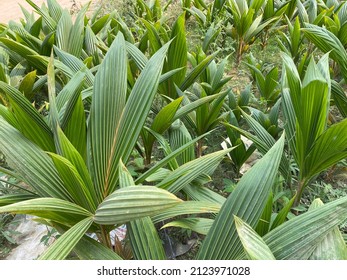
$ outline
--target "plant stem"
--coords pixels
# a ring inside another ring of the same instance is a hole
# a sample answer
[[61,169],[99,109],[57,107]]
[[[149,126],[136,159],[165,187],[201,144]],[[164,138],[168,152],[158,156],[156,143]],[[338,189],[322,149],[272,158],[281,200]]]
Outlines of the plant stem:
[[204,139],[200,139],[199,141],[198,139],[197,146],[197,156],[199,159],[202,155],[203,141],[203,140]]
[[146,165],[144,166],[147,166],[151,164],[151,157],[150,153],[149,156],[146,152],[145,160],[144,164]]
[[243,38],[240,38],[239,41],[238,47],[236,60],[237,66],[238,67],[240,65],[241,61],[242,55],[244,44]]
[[112,249],[112,244],[109,233],[108,232],[103,225],[102,227],[101,225],[101,234],[102,240],[101,240],[104,245],[111,249]]
[[304,189],[306,185],[306,180],[300,180],[298,185],[296,197],[293,205],[295,207],[299,205],[302,195]]

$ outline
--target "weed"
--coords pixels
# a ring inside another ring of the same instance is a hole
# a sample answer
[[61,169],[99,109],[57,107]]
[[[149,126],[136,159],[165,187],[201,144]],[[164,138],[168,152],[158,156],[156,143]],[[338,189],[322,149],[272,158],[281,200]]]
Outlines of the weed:
[[40,241],[42,243],[46,246],[48,246],[53,242],[58,239],[61,235],[55,228],[52,228],[46,227],[47,229],[47,234],[43,235]]
[[4,259],[15,245],[16,245],[15,237],[20,233],[12,229],[17,225],[18,222],[14,220],[15,215],[14,215],[7,213],[3,213],[5,214],[0,214],[0,259]]

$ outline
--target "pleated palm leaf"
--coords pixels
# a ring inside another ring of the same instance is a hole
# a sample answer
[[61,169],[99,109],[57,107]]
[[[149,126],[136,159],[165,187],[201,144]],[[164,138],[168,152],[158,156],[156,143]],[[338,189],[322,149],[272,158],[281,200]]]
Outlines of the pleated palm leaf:
[[347,198],[344,197],[325,205],[318,199],[314,201],[307,212],[282,224],[262,237],[255,232],[252,227],[238,217],[234,217],[237,231],[242,243],[245,252],[246,258],[256,260],[281,260],[285,259],[290,260],[306,260],[310,259],[315,260],[347,260],[347,248],[340,231],[338,227],[346,218],[346,206]]
[[255,230],[259,230],[259,223],[263,222],[264,214],[268,206],[272,188],[280,165],[284,143],[283,135],[277,142],[241,179],[234,190],[222,205],[216,219],[196,218],[184,218],[168,223],[165,227],[172,226],[191,229],[206,236],[198,252],[197,259],[257,259],[261,260],[288,259],[346,259],[346,246],[337,227],[347,219],[347,196],[321,206],[320,202],[314,201],[312,207],[305,213],[287,221],[286,218],[294,199],[283,209],[273,221],[268,220],[268,227],[261,237]]
[[328,127],[328,118],[332,85],[329,72],[328,53],[321,58],[317,64],[312,59],[309,64],[303,80],[301,80],[297,69],[293,61],[288,55],[284,55],[284,72],[282,86],[282,98],[285,120],[286,118],[285,129],[288,136],[290,149],[299,168],[299,180],[295,205],[299,203],[303,191],[313,178],[323,171],[347,157],[347,120],[345,119]]
[[[347,7],[346,3],[343,3],[341,8],[335,18],[337,26],[335,29],[331,22],[331,25],[325,28],[310,24],[306,24],[303,30],[306,37],[320,50],[325,53],[329,53],[329,57],[334,60],[334,70],[338,69],[337,73],[340,73],[346,83],[347,79],[347,53],[345,48],[347,41],[346,35],[347,21]],[[336,105],[343,116],[346,117],[347,113],[347,98],[342,86],[339,82],[332,81],[332,97]],[[330,29],[334,30],[335,34],[328,30]]]
[[[63,91],[56,97],[54,75],[53,58],[48,65],[48,78],[50,109],[48,117],[42,117],[22,94],[8,84],[1,82],[0,87],[9,100],[10,106],[6,108],[2,107],[0,122],[0,138],[1,148],[12,170],[3,170],[29,185],[30,192],[24,194],[4,196],[0,197],[1,212],[25,213],[34,215],[57,227],[64,234],[40,258],[45,259],[63,259],[74,249],[81,258],[120,258],[106,247],[111,248],[111,241],[108,233],[115,225],[150,216],[180,203],[180,199],[166,190],[151,186],[138,187],[133,185],[119,190],[119,175],[120,163],[127,161],[138,138],[157,90],[164,60],[169,44],[165,45],[149,60],[127,98],[127,53],[123,35],[119,33],[110,48],[95,78],[91,108],[87,127],[82,99],[80,91],[71,92]],[[94,241],[86,236],[86,232],[96,232],[104,245]],[[65,134],[68,128],[76,133],[74,143],[67,138]],[[96,251],[90,253],[91,248]]]

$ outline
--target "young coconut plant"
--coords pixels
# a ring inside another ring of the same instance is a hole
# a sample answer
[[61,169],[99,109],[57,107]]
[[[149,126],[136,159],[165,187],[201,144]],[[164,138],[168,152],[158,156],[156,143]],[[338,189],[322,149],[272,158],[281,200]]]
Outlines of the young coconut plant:
[[[305,187],[309,185],[312,180],[323,171],[334,165],[347,156],[347,134],[345,133],[347,124],[346,118],[340,122],[328,127],[328,117],[330,105],[330,95],[333,84],[336,89],[336,83],[331,82],[329,74],[328,54],[324,55],[317,64],[311,59],[302,81],[299,73],[292,58],[286,54],[283,54],[284,67],[281,87],[282,93],[281,101],[285,120],[285,129],[288,139],[289,149],[299,169],[297,192],[294,205],[298,205]],[[261,125],[257,120],[252,118],[242,111],[243,116],[256,135],[254,135],[233,125],[228,125],[238,131],[248,138],[252,140],[262,154],[266,153],[274,143],[274,139]],[[288,159],[283,156],[280,168],[283,176],[289,183],[290,177],[290,172]]]
[[[313,258],[320,259],[346,259],[346,245],[341,240],[341,236],[336,227],[344,222],[347,217],[347,197],[343,197],[337,200],[311,210],[287,221],[284,217],[274,220],[269,231],[261,238],[254,230],[262,219],[271,192],[281,160],[284,139],[283,135],[275,145],[266,153],[264,157],[251,168],[241,179],[234,190],[223,204],[216,218],[209,229],[196,258],[201,259],[305,259]],[[338,242],[331,256],[327,256],[322,248],[330,247]],[[283,213],[288,213],[290,206],[285,208]]]
[[232,26],[230,33],[231,37],[237,41],[236,54],[236,62],[238,66],[241,61],[243,55],[249,48],[252,43],[254,43],[255,39],[258,38],[263,30],[276,20],[279,18],[277,16],[264,20],[263,19],[262,7],[266,0],[254,1],[243,0],[241,1],[231,0],[225,6],[232,16],[230,18],[230,22]]
[[288,55],[284,54],[283,57],[284,61],[282,85],[282,98],[283,110],[286,121],[285,125],[285,129],[288,136],[289,147],[299,168],[299,174],[296,201],[295,199],[295,205],[299,204],[302,193],[305,188],[318,174],[347,157],[347,120],[345,119],[328,127],[328,117],[330,105],[331,83],[329,69],[329,54],[324,55],[317,64],[312,59],[309,64],[302,81],[293,60]]
[[[87,127],[81,93],[85,73],[80,71],[75,74],[67,85],[56,96],[56,88],[53,58],[48,63],[49,112],[45,118],[38,113],[25,96],[7,83],[1,82],[0,87],[9,101],[9,107],[2,106],[0,112],[1,149],[9,163],[11,170],[1,170],[26,183],[30,189],[27,193],[0,197],[0,212],[24,213],[35,215],[64,233],[40,258],[45,259],[64,259],[73,249],[80,258],[106,258],[117,259],[121,258],[113,252],[109,232],[118,225],[143,218],[141,226],[132,226],[132,245],[135,259],[160,259],[165,258],[159,237],[153,224],[149,217],[160,213],[163,217],[171,218],[178,214],[217,212],[220,205],[195,202],[184,203],[174,195],[179,192],[187,185],[217,165],[230,150],[213,153],[179,167],[156,186],[137,186],[142,182],[168,164],[198,140],[192,140],[173,151],[137,179],[136,183],[121,189],[121,171],[127,168],[121,162],[127,162],[143,128],[161,79],[162,67],[170,42],[159,49],[145,65],[128,96],[127,83],[127,46],[122,34],[119,33],[107,53],[94,79],[91,107]],[[96,242],[84,234],[88,232],[96,232],[101,243]],[[183,203],[185,206],[169,212],[164,210]],[[116,69],[116,77],[111,70]],[[56,52],[62,51],[56,48]]]
[[[48,69],[49,80],[50,116],[49,120],[42,117],[30,104],[17,90],[2,82],[0,86],[10,101],[11,107],[0,119],[0,137],[1,149],[13,170],[7,172],[29,185],[32,190],[30,194],[1,197],[1,212],[25,213],[37,216],[57,227],[64,234],[39,258],[44,259],[63,259],[76,247],[76,252],[83,258],[87,258],[84,246],[96,248],[97,253],[87,252],[97,258],[108,256],[120,258],[110,251],[104,255],[106,247],[112,247],[108,232],[116,225],[140,218],[149,216],[180,203],[182,201],[166,190],[151,186],[136,187],[132,186],[120,190],[118,186],[120,161],[126,162],[137,140],[157,90],[162,68],[168,45],[159,50],[148,62],[134,86],[127,100],[127,54],[123,35],[119,32],[101,66],[95,79],[92,102],[87,132],[87,153],[83,155],[68,139],[61,128],[63,119],[57,110],[53,64],[51,59]],[[88,232],[96,232],[104,245],[93,241],[84,234]],[[84,117],[83,103],[79,94],[76,105]],[[75,133],[79,129],[82,121],[75,116],[74,125]],[[116,75],[110,70],[116,68]],[[65,104],[68,112],[70,104]]]

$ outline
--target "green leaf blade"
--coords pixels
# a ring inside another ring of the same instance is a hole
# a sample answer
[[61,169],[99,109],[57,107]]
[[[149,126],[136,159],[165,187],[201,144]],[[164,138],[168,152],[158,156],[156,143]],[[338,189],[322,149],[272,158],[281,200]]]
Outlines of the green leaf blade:
[[15,88],[7,84],[0,82],[0,89],[2,89],[10,100],[11,105],[13,109],[19,125],[22,132],[26,137],[38,145],[43,149],[49,151],[55,151],[54,143],[53,138],[53,134],[50,128],[43,118],[23,95]]
[[240,239],[245,250],[245,251],[251,260],[276,260],[269,248],[259,235],[246,223],[239,218],[235,216],[234,218],[236,226],[237,231]]
[[76,245],[73,250],[81,260],[121,260],[123,259],[112,250],[106,247],[102,244],[95,240],[85,235],[79,240],[79,241]]
[[44,151],[30,141],[17,130],[11,126],[4,120],[0,117],[0,140],[1,150],[6,156],[9,166],[15,170],[23,181],[35,189],[36,192],[41,196],[53,197],[70,200],[70,196],[64,186],[52,161]]
[[[134,258],[140,260],[146,260],[150,259],[155,260],[162,260],[166,259],[166,257],[162,242],[154,225],[150,217],[146,217],[132,221],[131,221],[126,224],[128,232],[129,239],[133,250]],[[121,162],[119,170],[120,173],[119,178],[121,188],[125,188],[135,184],[129,172],[125,166]]]
[[241,242],[238,236],[234,221],[234,215],[240,217],[251,226],[255,227],[260,218],[275,180],[282,155],[284,143],[284,134],[279,141],[271,148],[269,152],[250,169],[242,178],[235,189],[231,194],[223,205],[211,229],[207,235],[202,246],[199,251],[197,259],[235,259],[239,258],[243,251]]
[[94,219],[96,223],[104,225],[110,224],[111,225],[124,223],[144,217],[151,216],[167,208],[173,207],[182,201],[167,191],[155,187],[147,186],[130,186],[116,191],[108,197],[101,203],[96,211]]
[[93,222],[93,217],[88,217],[75,225],[58,238],[59,239],[52,244],[39,258],[39,260],[61,260],[65,259],[75,246],[80,240],[87,231]]
[[[312,260],[347,260],[347,248],[345,242],[341,233],[338,226],[336,226],[330,231],[316,248],[312,254],[309,259]],[[310,206],[309,210],[315,209],[324,205],[324,203],[319,199],[315,199]]]
[[50,198],[37,198],[19,202],[6,206],[0,207],[0,213],[9,212],[24,214],[28,214],[58,222],[65,225],[70,226],[79,221],[87,217],[93,216],[90,212],[80,206],[62,199]]
[[[118,35],[109,50],[95,78],[94,90],[90,116],[90,135],[93,170],[95,185],[98,190],[98,194],[101,198],[107,196],[110,182],[110,176],[112,176],[111,163],[115,150],[119,124],[126,101],[127,79],[127,67],[125,45],[123,35]],[[117,71],[116,79],[111,71]]]
[[311,211],[309,211],[290,220],[277,227],[273,230],[263,237],[264,240],[278,260],[284,259],[293,260],[307,259],[310,257],[317,246],[332,229],[346,220],[347,216],[347,198],[343,197],[335,201],[326,204]]

